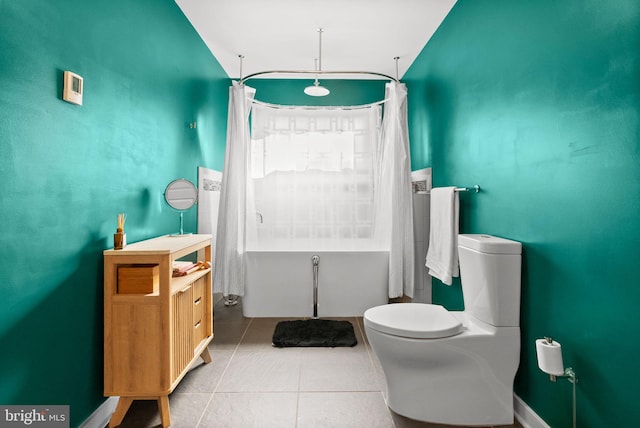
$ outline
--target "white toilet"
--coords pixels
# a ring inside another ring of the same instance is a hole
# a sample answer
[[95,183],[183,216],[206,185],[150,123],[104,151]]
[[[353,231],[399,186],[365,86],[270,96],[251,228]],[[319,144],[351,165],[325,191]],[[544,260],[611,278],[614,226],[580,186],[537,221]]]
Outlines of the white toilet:
[[364,314],[364,326],[367,337],[382,366],[387,382],[386,401],[390,409],[399,414],[416,420],[455,425],[497,425],[513,423],[513,381],[519,364],[520,348],[519,318],[521,285],[521,243],[487,235],[459,235],[458,240],[460,272],[465,310],[450,312],[438,305],[414,303],[389,304],[368,309]]

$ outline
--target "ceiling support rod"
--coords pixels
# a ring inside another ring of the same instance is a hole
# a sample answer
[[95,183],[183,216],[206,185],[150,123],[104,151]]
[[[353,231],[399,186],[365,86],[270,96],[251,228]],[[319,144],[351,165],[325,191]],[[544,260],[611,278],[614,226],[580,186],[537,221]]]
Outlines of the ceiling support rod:
[[243,71],[242,66],[243,68],[243,63],[244,55],[240,54],[238,56],[240,60],[240,71],[239,76],[242,81],[242,75]]
[[399,76],[398,65],[398,61],[400,57],[396,56],[397,57],[394,57],[396,69],[396,81],[399,81]]
[[318,53],[319,51],[318,68],[317,66],[318,71],[321,71],[322,69],[322,35],[323,31],[322,28],[320,28],[318,29],[319,37],[319,44]]

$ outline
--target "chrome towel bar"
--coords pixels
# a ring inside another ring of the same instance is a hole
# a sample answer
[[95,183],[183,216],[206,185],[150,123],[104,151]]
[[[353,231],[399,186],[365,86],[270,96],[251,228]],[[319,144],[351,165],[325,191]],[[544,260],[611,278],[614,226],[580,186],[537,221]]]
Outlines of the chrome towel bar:
[[457,192],[471,192],[478,193],[480,190],[480,186],[478,185],[474,185],[474,186],[470,188],[468,187],[458,187],[454,189]]
[[[413,182],[413,193],[418,194],[430,194],[430,192],[426,190],[424,185],[420,182]],[[479,185],[475,185],[472,187],[456,187],[454,192],[472,192],[476,193],[480,192],[481,188]]]

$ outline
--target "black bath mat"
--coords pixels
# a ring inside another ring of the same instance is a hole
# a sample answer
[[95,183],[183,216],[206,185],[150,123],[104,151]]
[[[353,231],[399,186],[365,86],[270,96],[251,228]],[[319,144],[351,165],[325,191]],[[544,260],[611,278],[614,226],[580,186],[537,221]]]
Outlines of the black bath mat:
[[272,340],[273,346],[281,348],[286,347],[354,347],[357,343],[352,324],[347,321],[342,321],[318,319],[309,319],[307,320],[281,321],[276,326]]

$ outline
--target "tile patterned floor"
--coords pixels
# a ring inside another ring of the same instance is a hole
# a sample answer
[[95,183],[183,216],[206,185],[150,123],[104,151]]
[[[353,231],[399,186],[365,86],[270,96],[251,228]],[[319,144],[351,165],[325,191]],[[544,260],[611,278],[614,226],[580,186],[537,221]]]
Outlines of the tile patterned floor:
[[[366,342],[361,318],[351,318],[359,344],[352,348],[273,348],[270,342],[275,326],[280,319],[266,318],[243,318],[241,304],[228,308],[220,302],[215,305],[214,323],[215,337],[209,348],[213,361],[209,364],[197,363],[186,376],[170,397],[171,427],[202,428],[415,428],[423,427],[434,428],[447,426],[414,421],[395,414],[388,409],[383,398],[384,378],[379,363]],[[155,401],[135,401],[122,423],[121,428],[145,428],[161,426]],[[516,422],[511,427],[522,427]]]

